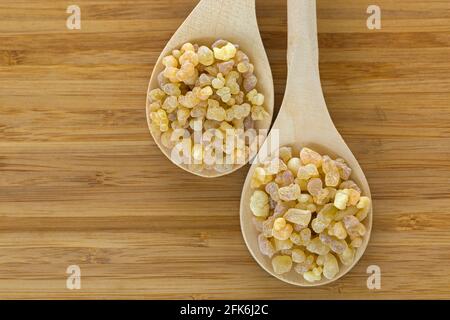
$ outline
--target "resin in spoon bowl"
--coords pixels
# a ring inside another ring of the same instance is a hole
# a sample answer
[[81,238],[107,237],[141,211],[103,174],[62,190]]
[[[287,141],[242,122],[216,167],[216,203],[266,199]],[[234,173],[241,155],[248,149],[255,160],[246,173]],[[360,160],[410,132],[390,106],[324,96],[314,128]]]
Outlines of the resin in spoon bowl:
[[[323,155],[328,155],[333,158],[343,158],[352,170],[351,179],[360,187],[363,195],[371,198],[369,186],[364,174],[356,159],[335,127],[328,112],[321,86],[318,63],[318,47],[317,38],[316,5],[314,0],[288,0],[288,77],[286,90],[281,109],[270,133],[259,153],[260,160],[264,160],[264,154],[268,155],[283,146],[289,146],[293,148],[297,155],[301,148],[308,147]],[[288,283],[300,286],[318,286],[333,282],[349,272],[363,255],[369,241],[372,224],[372,206],[363,223],[366,229],[362,244],[356,251],[353,262],[347,266],[339,263],[340,270],[333,279],[323,279],[312,283],[306,281],[302,276],[293,270],[284,274],[276,274],[273,270],[271,259],[260,252],[258,244],[258,233],[252,221],[253,214],[250,209],[250,198],[254,190],[250,187],[255,168],[260,164],[255,160],[248,173],[242,192],[240,210],[241,230],[249,251],[262,268],[275,277]]]
[[[164,48],[154,68],[149,84],[148,92],[159,87],[158,80],[158,74],[164,70],[162,59],[176,49],[180,48],[186,42],[209,46],[218,39],[224,39],[238,45],[241,50],[247,54],[254,67],[254,73],[258,80],[257,86],[258,92],[264,94],[265,98],[264,106],[269,116],[260,121],[255,121],[255,128],[259,134],[264,134],[269,128],[272,121],[274,100],[273,79],[268,59],[263,45],[256,19],[255,0],[201,0],[175,33]],[[221,176],[234,172],[246,164],[235,164],[228,170],[220,172],[213,169],[200,171],[194,170],[187,164],[175,159],[171,155],[171,150],[162,145],[161,140],[150,131],[156,143],[163,153],[175,164],[181,168],[196,175],[209,178]],[[149,99],[147,99],[147,105],[146,109],[148,125],[151,129],[151,121],[149,117]]]

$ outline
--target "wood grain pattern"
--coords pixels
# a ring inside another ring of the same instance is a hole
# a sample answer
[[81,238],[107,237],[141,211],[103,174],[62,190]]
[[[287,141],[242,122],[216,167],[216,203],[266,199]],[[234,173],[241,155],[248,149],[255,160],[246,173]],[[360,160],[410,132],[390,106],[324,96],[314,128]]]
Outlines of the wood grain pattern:
[[[239,228],[239,199],[247,167],[221,179],[207,180],[186,173],[169,162],[156,146],[148,133],[144,110],[147,85],[154,63],[166,42],[196,4],[196,0],[77,0],[82,12],[82,31],[68,31],[65,26],[67,1],[42,0],[33,2],[22,0],[2,0],[0,11],[0,298],[268,298],[281,299],[340,298],[450,298],[450,170],[449,53],[450,13],[447,0],[379,0],[383,18],[381,31],[371,31],[366,28],[366,7],[373,2],[362,0],[318,0],[318,18],[321,76],[328,107],[335,124],[358,159],[369,181],[374,201],[374,221],[371,241],[363,258],[351,272],[337,282],[324,287],[299,289],[271,277],[257,265],[246,249]],[[281,104],[286,75],[286,1],[257,0],[257,12],[261,31],[273,72],[277,106]],[[65,288],[67,265],[79,264],[82,271],[82,289],[71,291]],[[372,264],[380,265],[382,272],[382,290],[368,291],[366,268]]]

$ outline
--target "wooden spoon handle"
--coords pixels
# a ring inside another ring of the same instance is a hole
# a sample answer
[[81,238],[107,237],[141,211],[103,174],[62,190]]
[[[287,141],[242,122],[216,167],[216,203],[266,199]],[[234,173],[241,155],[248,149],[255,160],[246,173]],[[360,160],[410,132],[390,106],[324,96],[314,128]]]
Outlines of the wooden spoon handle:
[[295,125],[304,137],[311,135],[311,131],[329,131],[336,130],[329,115],[323,95],[320,79],[318,60],[317,26],[316,19],[316,0],[288,0],[288,76],[283,106],[277,119],[277,124],[280,128],[283,123],[288,123],[294,119]]
[[[195,21],[191,25],[197,26],[201,28],[207,28],[209,33],[214,34],[216,38],[227,38],[228,34],[238,33],[249,34],[252,38],[256,29],[257,29],[255,0],[201,0],[193,12],[192,16],[195,17]],[[227,39],[231,41],[233,39]]]
[[303,50],[305,55],[307,54],[315,64],[318,65],[318,42],[317,35],[316,0],[288,0],[288,49],[287,58],[289,65],[294,56]]

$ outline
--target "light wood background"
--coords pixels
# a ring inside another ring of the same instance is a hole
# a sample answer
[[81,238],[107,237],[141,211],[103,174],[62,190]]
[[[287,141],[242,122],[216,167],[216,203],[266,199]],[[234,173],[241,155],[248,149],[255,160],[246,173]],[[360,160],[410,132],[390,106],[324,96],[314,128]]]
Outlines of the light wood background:
[[[239,196],[248,167],[221,179],[207,180],[185,173],[170,163],[159,151],[148,132],[144,112],[146,89],[153,65],[165,43],[195,5],[196,0],[98,0],[54,1],[2,0],[0,4],[0,298],[188,298],[257,298],[294,299],[327,298],[450,298],[450,105],[450,10],[448,0],[318,0],[320,65],[326,99],[333,119],[367,174],[374,200],[374,222],[372,239],[362,260],[347,276],[330,285],[312,289],[294,287],[269,276],[251,258],[241,236],[239,222]],[[286,1],[257,0],[259,24],[273,70],[277,98],[275,106],[280,106],[286,74]],[[366,7],[376,3],[382,8],[382,30],[372,31],[366,28]],[[66,6],[78,4],[82,11],[82,31],[66,30]],[[382,273],[382,290],[371,291],[366,288],[366,268],[373,264],[380,265]],[[80,265],[82,273],[82,290],[66,290],[66,268],[72,264]]]

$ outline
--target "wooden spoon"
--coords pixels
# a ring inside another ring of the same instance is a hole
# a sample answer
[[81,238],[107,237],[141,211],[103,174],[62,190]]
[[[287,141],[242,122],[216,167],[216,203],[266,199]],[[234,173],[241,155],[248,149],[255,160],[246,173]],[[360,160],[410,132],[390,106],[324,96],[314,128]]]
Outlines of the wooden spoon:
[[[351,179],[361,187],[363,195],[370,197],[370,189],[363,172],[354,156],[335,127],[328,113],[321,86],[318,63],[318,50],[315,0],[288,0],[288,79],[284,99],[279,114],[265,143],[260,150],[260,155],[267,148],[267,153],[275,151],[278,147],[288,145],[293,147],[297,152],[303,147],[309,147],[322,154],[343,158],[352,169]],[[249,204],[253,191],[250,186],[253,173],[258,164],[254,162],[248,173],[242,192],[240,210],[241,227],[244,239],[251,254],[263,269],[279,279],[298,286],[316,286],[326,284],[336,280],[348,272],[362,256],[368,244],[372,223],[372,207],[364,222],[367,232],[364,237],[363,244],[356,252],[354,262],[349,266],[344,266],[339,262],[340,270],[334,279],[330,280],[323,277],[321,281],[310,283],[304,280],[301,275],[292,270],[288,273],[282,275],[274,274],[270,259],[260,253],[257,239],[258,233],[252,222],[252,214]],[[279,145],[267,145],[273,135],[279,133]]]
[[[196,43],[209,46],[218,39],[225,39],[239,46],[249,57],[255,68],[255,74],[258,79],[257,90],[265,95],[265,109],[271,116],[262,121],[255,121],[255,130],[264,129],[268,130],[272,121],[274,100],[273,79],[269,63],[258,28],[255,7],[255,0],[201,0],[191,13],[171,38],[163,50],[154,68],[149,84],[148,92],[158,87],[157,75],[163,70],[162,59],[174,49],[181,47],[186,42]],[[209,178],[230,174],[244,165],[235,165],[232,170],[225,172],[217,172],[213,170],[206,170],[199,172],[190,170],[188,165],[176,163],[170,156],[171,150],[164,147],[156,137],[152,134],[156,143],[163,153],[174,163],[181,168],[196,175]],[[147,122],[150,129],[149,108],[149,99],[147,99],[146,111],[147,115]]]

